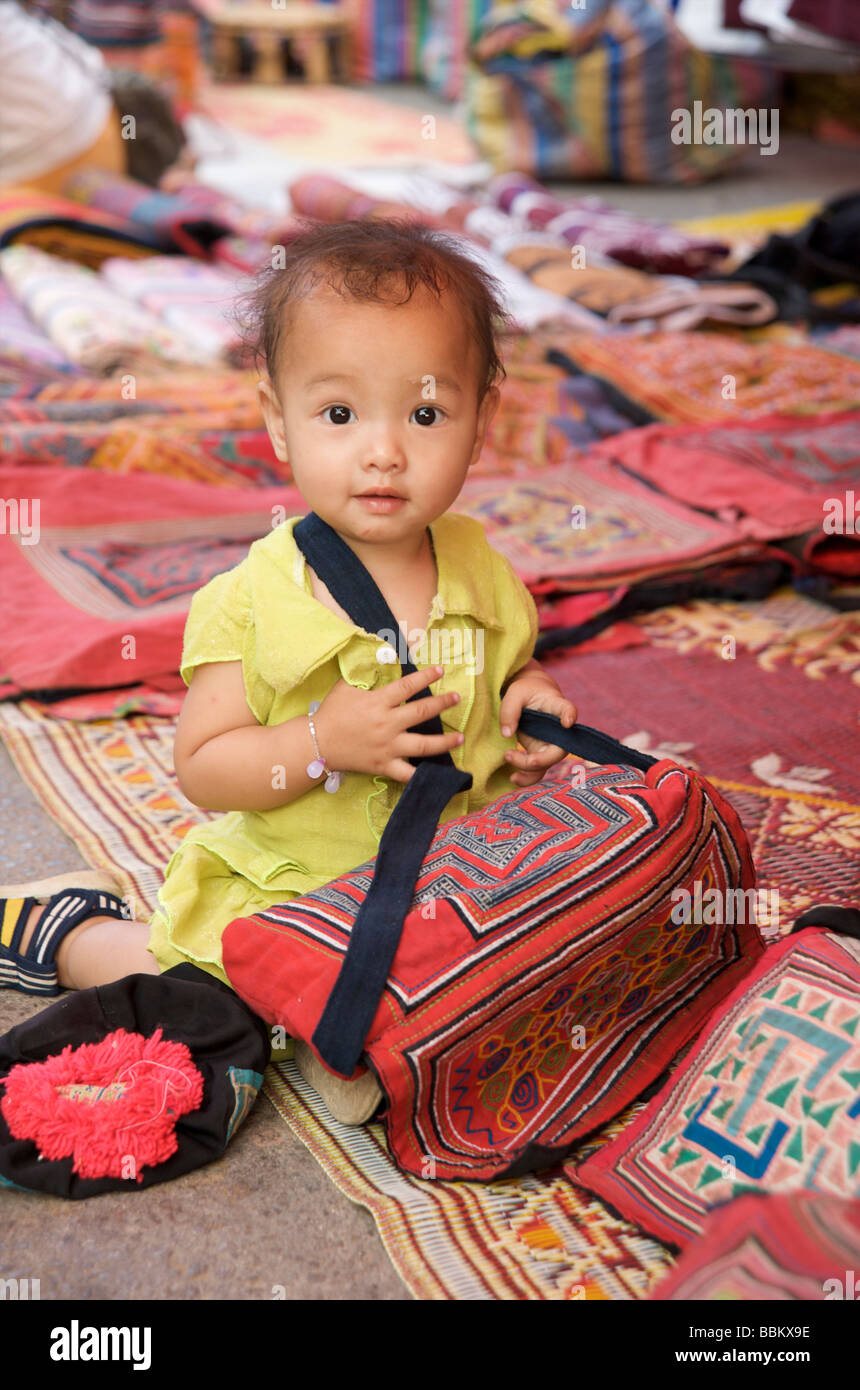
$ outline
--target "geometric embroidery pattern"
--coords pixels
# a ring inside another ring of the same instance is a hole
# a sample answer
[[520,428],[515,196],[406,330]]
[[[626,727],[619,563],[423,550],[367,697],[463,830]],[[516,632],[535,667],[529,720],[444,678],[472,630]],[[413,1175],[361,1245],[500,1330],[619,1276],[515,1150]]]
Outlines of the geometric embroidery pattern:
[[620,1145],[612,1145],[583,1164],[574,1178],[605,1196],[626,1211],[635,1209],[635,1219],[670,1241],[699,1232],[706,1210],[744,1192],[789,1192],[801,1189],[846,1198],[860,1198],[860,942],[812,927],[769,948],[756,969],[721,1012],[671,1082],[671,1094],[660,1095]]
[[[666,760],[642,773],[624,765],[587,770],[581,785],[563,762],[535,788],[520,790],[439,828],[426,852],[398,947],[365,1046],[366,1056],[390,1102],[383,1119],[399,1167],[421,1176],[488,1179],[543,1166],[569,1153],[575,1140],[614,1115],[658,1076],[763,949],[754,922],[675,920],[673,889],[692,881],[721,894],[755,882],[744,833],[732,809],[695,773]],[[225,970],[238,994],[262,1017],[309,1041],[334,984],[370,881],[370,862],[311,893],[230,923],[223,938]]]

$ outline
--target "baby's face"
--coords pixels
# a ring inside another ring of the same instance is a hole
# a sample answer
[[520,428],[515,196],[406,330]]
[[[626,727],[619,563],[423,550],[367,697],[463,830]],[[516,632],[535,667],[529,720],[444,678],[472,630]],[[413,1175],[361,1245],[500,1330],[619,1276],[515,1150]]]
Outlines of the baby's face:
[[[478,352],[450,295],[437,297],[420,288],[405,305],[359,303],[324,286],[294,308],[290,329],[284,335],[276,381],[260,383],[260,402],[277,457],[290,465],[296,484],[309,506],[346,539],[388,545],[406,544],[449,508],[461,490],[468,469],[477,459],[499,395],[493,387],[478,407]],[[373,495],[382,489],[397,495],[387,501]]]

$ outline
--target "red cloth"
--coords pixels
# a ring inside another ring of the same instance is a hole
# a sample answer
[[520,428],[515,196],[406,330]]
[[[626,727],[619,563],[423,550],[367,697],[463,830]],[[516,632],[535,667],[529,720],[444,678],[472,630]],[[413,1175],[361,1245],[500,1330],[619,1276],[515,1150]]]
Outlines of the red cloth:
[[[0,468],[0,496],[5,502],[5,533],[0,536],[0,587],[4,610],[0,633],[0,674],[20,690],[112,687],[161,679],[178,670],[184,627],[191,596],[204,582],[241,561],[251,543],[271,526],[274,507],[285,507],[288,515],[304,512],[305,506],[296,489],[231,489],[139,475],[116,477],[48,467]],[[25,533],[34,520],[38,509],[38,543],[27,543]]]
[[594,447],[593,453],[607,456],[665,495],[712,514],[753,540],[768,541],[811,535],[803,557],[818,569],[841,576],[860,575],[860,535],[831,535],[822,529],[829,513],[824,504],[852,493],[860,498],[860,412],[847,412],[809,417],[773,415],[732,425],[672,426],[657,424],[616,436]]

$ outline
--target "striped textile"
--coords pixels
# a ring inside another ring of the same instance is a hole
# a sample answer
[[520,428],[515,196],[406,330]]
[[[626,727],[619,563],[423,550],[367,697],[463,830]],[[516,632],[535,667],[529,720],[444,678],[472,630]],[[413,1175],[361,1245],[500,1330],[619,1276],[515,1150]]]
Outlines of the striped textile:
[[125,258],[149,256],[157,249],[157,240],[141,226],[135,227],[124,218],[83,206],[76,202],[24,186],[0,189],[0,248],[16,244],[28,244],[88,266],[97,267],[107,257],[121,253]]
[[480,23],[491,7],[493,0],[429,0],[429,15],[427,32],[421,53],[421,72],[430,87],[448,100],[455,101],[460,99],[466,88],[467,52],[479,31]]
[[413,80],[421,76],[420,61],[428,20],[428,0],[358,0],[352,31],[353,75],[355,80],[366,82]]
[[[705,108],[759,106],[768,95],[769,77],[745,60],[710,57],[695,50],[669,17],[645,0],[619,0],[606,11],[592,44],[583,51],[570,47],[559,53],[559,40],[554,36],[550,50],[536,51],[528,20],[512,21],[508,6],[488,13],[471,51],[466,90],[466,129],[497,171],[516,170],[544,178],[614,179],[626,182],[692,183],[714,176],[737,158],[742,149],[733,145],[674,144],[671,112],[700,100]],[[538,36],[543,32],[539,18],[530,24]],[[517,12],[528,12],[527,0]]]
[[70,0],[66,22],[70,29],[88,42],[102,48],[112,48],[145,46],[159,41],[162,36],[161,18],[165,7],[164,0]]

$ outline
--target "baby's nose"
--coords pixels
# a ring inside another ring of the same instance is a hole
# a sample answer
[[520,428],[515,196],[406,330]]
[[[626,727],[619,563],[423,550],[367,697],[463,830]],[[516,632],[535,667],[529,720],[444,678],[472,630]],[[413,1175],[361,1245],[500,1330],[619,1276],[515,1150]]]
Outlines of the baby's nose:
[[404,466],[406,459],[405,451],[399,431],[392,427],[378,426],[368,436],[364,450],[364,465],[389,466]]

